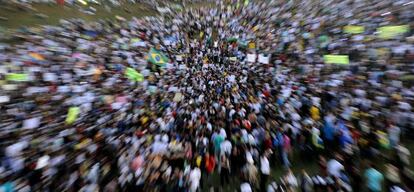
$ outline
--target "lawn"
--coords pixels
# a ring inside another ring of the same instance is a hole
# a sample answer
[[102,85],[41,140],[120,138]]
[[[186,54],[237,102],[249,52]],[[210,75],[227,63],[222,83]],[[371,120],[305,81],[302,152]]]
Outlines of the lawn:
[[[20,10],[13,6],[0,6],[0,16],[9,18],[7,21],[0,21],[0,25],[5,28],[11,29],[15,29],[24,26],[50,25],[54,25],[58,23],[60,19],[75,18],[80,18],[89,21],[100,19],[114,18],[116,14],[117,15],[127,18],[131,18],[133,16],[141,16],[154,15],[156,11],[150,10],[148,6],[145,6],[141,4],[129,4],[124,6],[116,7],[111,7],[111,11],[106,10],[103,6],[97,5],[92,7],[96,9],[96,15],[91,15],[81,12],[78,7],[70,6],[58,6],[54,4],[36,4],[32,6],[38,11],[28,11]],[[47,18],[42,18],[35,15],[37,14],[43,14],[47,16]],[[125,7],[129,9],[129,12],[125,11]]]
[[[0,4],[0,18],[5,18],[0,20],[0,30],[7,34],[12,34],[17,29],[24,27],[36,27],[42,25],[54,25],[58,24],[60,19],[79,18],[89,21],[95,21],[101,19],[114,19],[116,15],[128,19],[135,17],[152,16],[158,14],[156,10],[148,5],[142,4],[124,3],[123,5],[116,7],[110,7],[110,11],[102,5],[91,5],[96,10],[96,14],[92,15],[82,12],[78,6],[59,6],[55,4],[34,4],[33,7],[36,11],[27,11],[19,9],[17,6],[6,4]],[[186,8],[193,7],[211,6],[212,4],[208,2],[202,2],[187,5]],[[40,14],[46,16],[44,17],[39,16]],[[87,8],[86,6],[81,8]]]

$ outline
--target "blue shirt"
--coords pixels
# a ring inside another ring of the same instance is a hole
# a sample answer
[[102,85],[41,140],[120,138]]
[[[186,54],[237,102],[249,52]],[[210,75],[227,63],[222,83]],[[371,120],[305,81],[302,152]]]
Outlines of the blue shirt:
[[7,182],[1,185],[0,186],[0,191],[5,192],[14,192],[14,184],[11,182]]
[[334,138],[334,129],[332,124],[328,122],[325,122],[325,124],[323,128],[324,137],[328,140],[331,140],[331,142]]
[[364,175],[366,179],[368,189],[378,192],[382,191],[382,186],[383,176],[380,172],[373,168],[369,168],[371,169],[366,170]]

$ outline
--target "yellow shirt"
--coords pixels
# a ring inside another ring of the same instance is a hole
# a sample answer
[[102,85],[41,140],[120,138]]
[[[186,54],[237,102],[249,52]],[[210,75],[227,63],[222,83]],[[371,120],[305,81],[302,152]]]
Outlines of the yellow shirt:
[[202,160],[201,156],[197,156],[196,161],[197,168],[198,167],[202,166],[201,165]]
[[311,116],[313,120],[317,121],[320,120],[320,113],[318,108],[314,106],[313,105],[310,109]]

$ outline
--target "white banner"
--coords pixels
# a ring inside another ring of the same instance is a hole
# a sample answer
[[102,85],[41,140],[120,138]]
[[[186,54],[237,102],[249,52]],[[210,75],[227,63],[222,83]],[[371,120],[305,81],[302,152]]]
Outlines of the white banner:
[[182,61],[183,60],[183,56],[181,55],[176,55],[176,60],[178,61]]
[[265,56],[264,54],[259,54],[259,59],[258,57],[259,63],[265,64],[269,64],[270,62],[270,57],[271,55],[270,54]]
[[247,54],[247,61],[250,62],[255,62],[256,60],[256,56],[257,58],[256,54]]
[[56,74],[52,73],[44,73],[43,75],[43,79],[44,81],[53,82],[57,81],[58,77],[57,78]]

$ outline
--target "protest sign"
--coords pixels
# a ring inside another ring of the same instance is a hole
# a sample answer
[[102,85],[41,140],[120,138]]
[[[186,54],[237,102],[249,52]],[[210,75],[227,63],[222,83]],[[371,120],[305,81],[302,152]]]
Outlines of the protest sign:
[[393,38],[404,33],[408,32],[409,30],[409,26],[407,25],[400,25],[398,26],[387,26],[381,27],[377,29],[378,37],[384,39],[388,39]]
[[364,32],[365,30],[364,26],[348,25],[346,26],[344,26],[343,30],[345,33],[354,34],[359,34]]
[[68,111],[67,117],[65,121],[66,123],[67,124],[71,124],[75,122],[78,116],[80,111],[79,107],[70,107]]
[[265,64],[269,64],[270,62],[270,54],[268,55],[263,54],[259,54],[259,55],[258,59],[259,63]]
[[6,80],[11,81],[27,81],[29,80],[28,75],[29,74],[20,73],[22,74],[16,73],[10,73],[6,75]]
[[328,64],[339,64],[348,65],[349,63],[349,56],[347,55],[325,55],[323,56],[324,58],[324,62]]
[[250,62],[255,62],[256,60],[256,56],[257,58],[256,54],[247,54],[247,61]]

